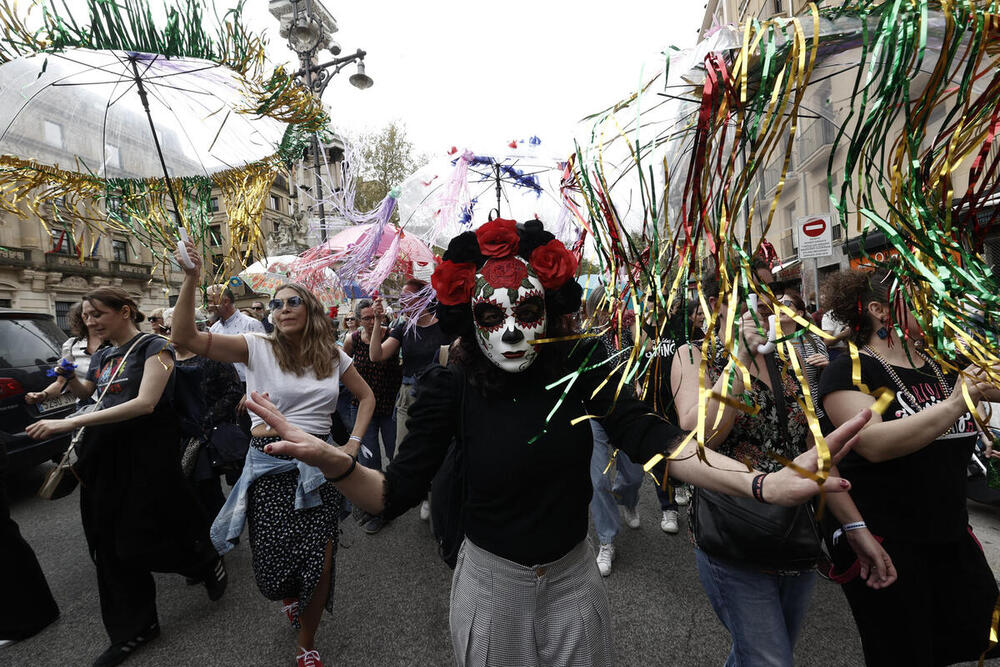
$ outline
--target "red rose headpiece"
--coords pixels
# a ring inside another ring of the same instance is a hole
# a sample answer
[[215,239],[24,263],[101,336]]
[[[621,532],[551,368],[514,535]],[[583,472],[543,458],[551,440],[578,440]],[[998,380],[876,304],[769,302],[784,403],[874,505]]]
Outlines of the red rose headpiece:
[[[539,279],[546,292],[546,309],[552,317],[574,312],[579,309],[582,289],[574,279],[578,264],[576,257],[535,219],[520,225],[511,220],[497,218],[483,225],[475,232],[464,232],[451,240],[440,264],[436,267],[431,279],[439,303],[437,315],[444,331],[461,336],[465,329],[472,326],[471,303],[476,274],[490,260],[491,275],[511,266],[509,262],[495,261],[518,256],[527,262],[531,272]],[[506,284],[514,277],[493,275],[493,279]]]

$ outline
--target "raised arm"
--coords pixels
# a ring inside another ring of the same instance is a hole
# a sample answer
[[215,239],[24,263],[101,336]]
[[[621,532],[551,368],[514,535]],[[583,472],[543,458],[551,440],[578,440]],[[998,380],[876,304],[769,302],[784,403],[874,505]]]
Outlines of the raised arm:
[[197,284],[201,273],[201,258],[192,241],[186,241],[188,255],[193,266],[189,269],[181,260],[179,252],[175,252],[179,265],[183,268],[185,275],[173,313],[171,339],[195,353],[217,361],[233,363],[248,363],[248,352],[246,340],[240,335],[213,334],[198,331],[195,325],[195,297]]
[[386,334],[385,328],[381,325],[384,314],[384,308],[380,297],[376,297],[373,301],[373,308],[375,319],[373,331],[371,336],[369,354],[372,361],[378,362],[391,358],[400,348],[400,340],[390,336],[383,338]]
[[[697,429],[700,405],[699,376],[702,359],[701,351],[694,345],[688,344],[677,349],[671,371],[671,386],[676,388],[674,399],[680,427],[687,430]],[[738,414],[737,410],[713,397],[707,400],[705,424],[706,430],[706,446],[713,449],[727,438]],[[751,315],[746,313],[741,320],[741,329],[744,340],[738,349],[738,359],[745,368],[754,363],[752,351],[765,341]],[[727,396],[741,395],[745,390],[742,373],[733,366],[729,375],[732,380],[732,387]],[[721,395],[729,380],[723,372],[713,384],[706,375],[705,386],[711,394]],[[718,419],[718,425],[713,428]]]
[[[910,416],[889,421],[882,421],[880,415],[874,415],[871,421],[861,433],[854,450],[867,460],[878,463],[907,455],[926,447],[946,431],[968,410],[959,383],[949,398]],[[824,410],[835,426],[842,424],[860,409],[870,408],[876,399],[859,391],[840,390],[827,394],[823,401]],[[973,386],[969,392],[977,402],[982,393]]]

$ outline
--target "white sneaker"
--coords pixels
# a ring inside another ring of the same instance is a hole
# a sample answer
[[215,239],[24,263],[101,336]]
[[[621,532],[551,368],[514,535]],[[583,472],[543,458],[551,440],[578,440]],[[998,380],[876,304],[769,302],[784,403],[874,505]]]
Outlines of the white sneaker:
[[674,488],[674,498],[676,503],[681,506],[685,506],[689,504],[690,500],[690,489],[685,485]]
[[611,573],[612,565],[615,555],[615,548],[613,544],[601,544],[599,550],[596,560],[600,573],[603,577],[607,577]]
[[419,512],[419,516],[420,520],[425,521],[429,521],[431,513],[430,504],[429,500],[423,500],[420,506]]
[[679,532],[678,519],[678,512],[675,510],[664,510],[660,526],[663,531],[670,534],[675,534]]
[[637,508],[633,508],[623,507],[623,512],[625,521],[628,526],[633,529],[638,529],[641,523]]

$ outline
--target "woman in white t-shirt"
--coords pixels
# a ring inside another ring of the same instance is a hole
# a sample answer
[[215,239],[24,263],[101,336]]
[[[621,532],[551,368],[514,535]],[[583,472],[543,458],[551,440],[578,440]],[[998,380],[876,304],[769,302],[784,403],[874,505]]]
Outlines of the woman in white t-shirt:
[[[265,598],[284,601],[283,609],[298,630],[299,664],[322,665],[315,649],[315,635],[324,607],[332,613],[333,569],[343,497],[317,468],[263,452],[265,445],[280,439],[258,416],[252,415],[251,443],[243,473],[214,524],[211,537],[220,553],[226,551],[242,530],[244,515],[248,524],[255,579]],[[358,416],[345,451],[356,459],[362,436],[367,428],[375,403],[373,393],[337,345],[330,321],[318,299],[300,284],[280,286],[270,304],[276,329],[269,336],[255,333],[228,335],[197,331],[194,320],[195,291],[202,263],[190,241],[187,250],[194,266],[185,270],[185,278],[173,315],[172,339],[191,351],[217,361],[246,364],[247,391],[266,393],[300,429],[328,440],[341,382],[359,399]]]
[[[67,320],[72,336],[62,343],[61,361],[55,368],[55,380],[41,392],[29,392],[26,397],[26,403],[33,404],[55,398],[65,391],[70,378],[75,377],[79,380],[86,381],[91,355],[106,343],[103,338],[89,330],[82,316],[82,301],[71,307],[67,314]],[[77,400],[77,406],[87,405],[94,402],[93,396]],[[76,366],[71,370],[67,370],[68,365]]]

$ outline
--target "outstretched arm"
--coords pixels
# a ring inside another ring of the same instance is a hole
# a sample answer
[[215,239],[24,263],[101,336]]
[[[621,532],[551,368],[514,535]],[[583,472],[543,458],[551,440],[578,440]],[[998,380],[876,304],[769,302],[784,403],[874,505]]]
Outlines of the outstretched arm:
[[220,362],[248,363],[248,350],[246,341],[242,335],[212,334],[198,331],[195,325],[195,293],[201,270],[201,258],[192,241],[186,241],[187,253],[192,265],[189,269],[179,256],[179,251],[175,253],[185,275],[172,316],[171,340],[195,353]]

